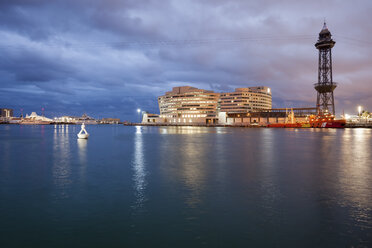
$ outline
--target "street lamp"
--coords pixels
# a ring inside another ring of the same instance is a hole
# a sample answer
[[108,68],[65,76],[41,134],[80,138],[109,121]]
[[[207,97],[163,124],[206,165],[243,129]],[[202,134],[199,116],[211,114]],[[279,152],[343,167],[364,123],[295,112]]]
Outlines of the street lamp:
[[141,114],[141,109],[138,108],[137,111],[139,118],[139,124],[141,121],[141,117],[140,112]]
[[361,121],[361,116],[362,106],[358,106],[359,120],[360,123]]

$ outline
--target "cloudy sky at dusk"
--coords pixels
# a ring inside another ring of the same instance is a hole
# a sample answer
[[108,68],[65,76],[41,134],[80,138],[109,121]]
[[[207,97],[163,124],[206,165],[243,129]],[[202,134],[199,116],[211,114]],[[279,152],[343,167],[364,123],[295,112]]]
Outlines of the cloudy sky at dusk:
[[62,115],[80,115],[85,112],[95,118],[118,117],[124,120],[136,120],[136,108],[158,113],[157,97],[175,86],[189,85],[219,92],[230,91],[237,87],[243,87],[264,85],[272,88],[274,107],[315,107],[316,94],[313,85],[317,79],[317,51],[314,46],[325,19],[336,43],[333,52],[333,66],[334,81],[339,84],[335,94],[337,112],[356,112],[356,106],[360,105],[372,111],[372,0],[347,1],[343,0],[311,1],[283,0],[259,0],[255,1],[237,0],[156,0],[0,0],[0,107],[13,107],[18,116],[22,107],[27,114],[45,107],[45,116],[52,117]]

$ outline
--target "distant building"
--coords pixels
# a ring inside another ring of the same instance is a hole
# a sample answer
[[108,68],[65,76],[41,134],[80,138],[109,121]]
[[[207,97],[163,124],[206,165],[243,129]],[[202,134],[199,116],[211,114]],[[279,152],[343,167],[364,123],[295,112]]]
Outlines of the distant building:
[[160,115],[147,113],[144,113],[142,117],[142,123],[163,124],[191,125],[196,124],[215,124],[220,123],[219,118],[223,119],[222,123],[226,123],[228,114],[239,113],[248,113],[271,109],[272,107],[272,100],[271,89],[265,86],[238,88],[234,92],[220,93],[188,86],[175,87],[170,91],[165,93],[165,95],[158,97]]
[[181,87],[174,87],[171,92],[166,92],[165,95],[158,97],[158,100],[160,112],[159,118],[161,118],[162,122],[177,124],[185,124],[198,123],[205,124],[217,122],[216,114],[218,101],[219,97],[219,93],[215,93],[212,91],[204,90],[189,86],[185,86]]
[[118,118],[102,118],[100,121],[101,124],[118,124],[120,123],[120,119]]
[[144,113],[143,114],[142,119],[142,123],[146,123],[157,124],[167,123],[167,119],[162,117],[161,119],[160,116],[161,115],[155,114],[151,114],[146,112]]
[[279,108],[275,109],[270,109],[258,110],[244,113],[224,112],[219,112],[219,124],[226,125],[247,125],[251,124],[264,125],[276,123],[287,123],[291,114],[293,113],[293,117],[295,118],[295,122],[302,122],[307,121],[310,115],[316,115],[318,109],[314,108]]
[[79,117],[67,116],[62,116],[60,117],[55,117],[54,120],[55,122],[60,123],[76,123],[73,121],[76,117],[77,118]]
[[88,116],[85,112],[82,116],[77,118],[76,121],[77,119],[77,124],[83,124],[81,123],[90,124],[96,124],[98,123],[97,120],[89,116]]
[[80,117],[74,116],[66,116],[58,117],[54,118],[54,121],[60,123],[80,124],[84,123],[87,124],[98,124],[97,120],[91,117],[86,114],[84,114]]
[[21,117],[13,117],[9,119],[8,118],[8,123],[13,124],[18,124],[24,119]]
[[0,108],[0,117],[8,118],[13,117],[13,109],[4,108]]
[[27,119],[35,121],[48,121],[52,122],[53,120],[49,118],[42,116],[37,115],[37,113],[36,112],[32,112],[29,116],[27,113],[25,119]]
[[233,92],[225,93],[221,93],[218,106],[218,112],[237,113],[245,113],[250,112],[255,110],[270,109],[272,108],[272,102],[271,89],[264,86],[258,87],[238,88]]

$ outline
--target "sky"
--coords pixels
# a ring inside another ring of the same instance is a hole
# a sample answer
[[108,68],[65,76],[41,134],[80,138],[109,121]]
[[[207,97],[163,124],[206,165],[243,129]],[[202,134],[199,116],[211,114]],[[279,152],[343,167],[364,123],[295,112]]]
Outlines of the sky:
[[337,113],[356,114],[358,104],[367,110],[372,111],[372,2],[368,0],[347,1],[343,0],[311,1],[285,0],[187,0],[0,0],[0,108],[13,108],[16,116],[23,109],[24,114],[34,111],[41,113],[41,108],[45,108],[45,115],[49,117],[87,114],[95,118],[114,117],[135,122],[138,118],[137,109],[159,114],[157,98],[173,87],[187,85],[219,92],[233,91],[236,87],[269,86],[272,90],[274,108],[297,107],[314,107],[316,103],[316,92],[312,85],[317,82],[318,52],[314,46],[325,19],[336,43],[332,51],[333,59],[333,80],[339,84],[334,93]]

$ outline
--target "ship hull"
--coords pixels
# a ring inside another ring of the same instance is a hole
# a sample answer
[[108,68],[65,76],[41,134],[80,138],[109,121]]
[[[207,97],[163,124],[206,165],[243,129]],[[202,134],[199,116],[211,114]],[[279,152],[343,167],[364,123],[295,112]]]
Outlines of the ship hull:
[[333,120],[331,121],[318,121],[310,123],[310,126],[314,128],[344,128],[346,124],[346,121],[344,120]]
[[45,121],[22,121],[18,124],[27,125],[49,125],[53,122]]
[[303,126],[299,123],[275,123],[273,124],[268,124],[267,127],[272,128],[300,128]]
[[344,128],[346,124],[346,121],[344,120],[330,120],[328,121],[318,121],[299,123],[280,123],[268,124],[267,127],[272,128]]

